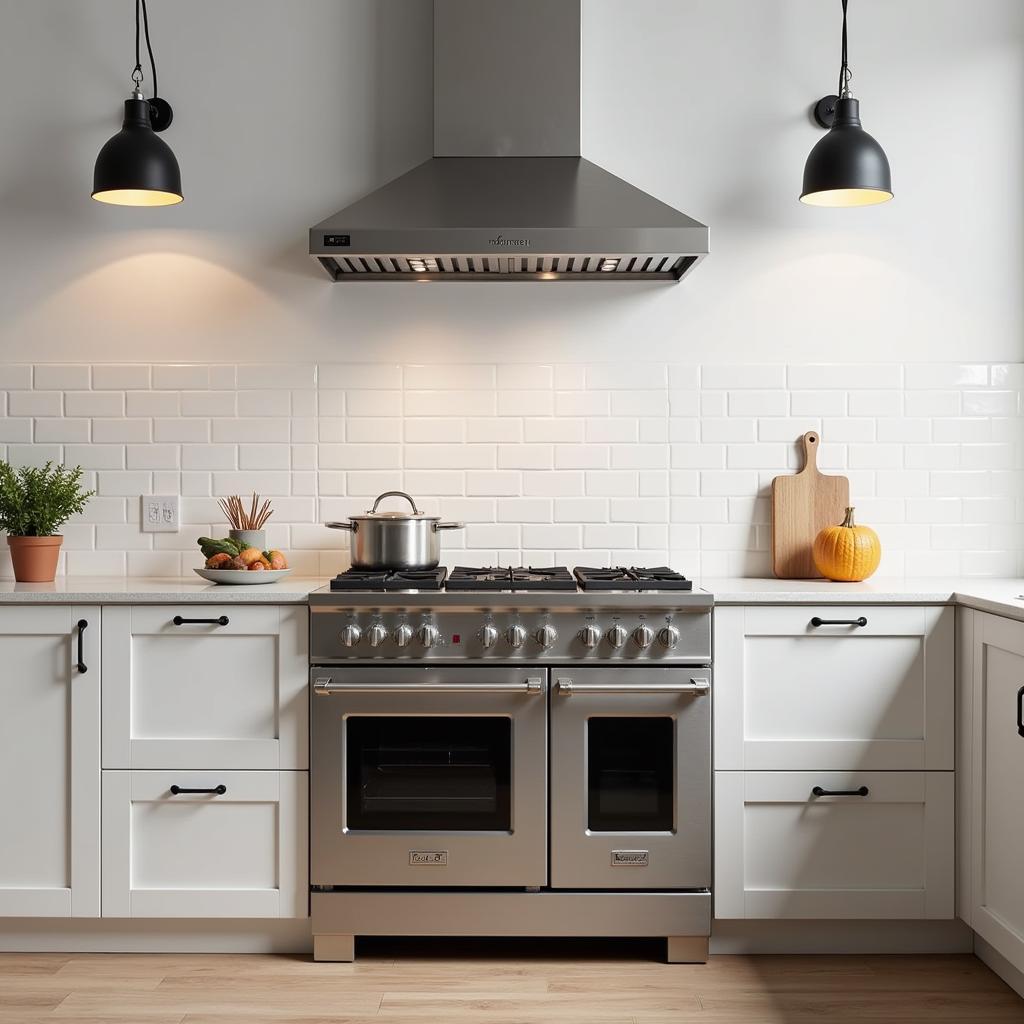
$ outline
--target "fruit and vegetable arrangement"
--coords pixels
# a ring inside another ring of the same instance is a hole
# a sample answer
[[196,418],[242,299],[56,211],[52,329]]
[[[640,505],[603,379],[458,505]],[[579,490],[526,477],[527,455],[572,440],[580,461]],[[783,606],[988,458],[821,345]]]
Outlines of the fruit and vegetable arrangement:
[[198,543],[206,560],[205,569],[261,571],[288,569],[288,563],[285,554],[275,549],[262,551],[254,547],[248,547],[233,538],[216,539],[207,537],[199,537]]

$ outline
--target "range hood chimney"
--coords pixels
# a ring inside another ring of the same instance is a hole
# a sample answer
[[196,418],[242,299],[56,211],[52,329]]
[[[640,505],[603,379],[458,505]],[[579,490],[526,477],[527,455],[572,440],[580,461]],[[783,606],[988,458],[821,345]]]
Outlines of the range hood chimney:
[[434,156],[310,229],[310,251],[334,281],[680,280],[708,253],[708,228],[580,156],[581,0],[434,0]]

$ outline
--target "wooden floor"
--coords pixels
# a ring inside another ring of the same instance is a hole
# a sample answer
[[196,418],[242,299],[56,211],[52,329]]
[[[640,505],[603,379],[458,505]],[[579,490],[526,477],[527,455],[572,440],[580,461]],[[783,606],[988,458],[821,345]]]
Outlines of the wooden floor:
[[867,1022],[909,1024],[1024,1022],[1024,1002],[972,956],[714,957],[706,966],[674,966],[656,962],[661,947],[644,943],[424,942],[375,940],[361,945],[356,964],[313,964],[308,958],[236,955],[92,954],[0,954],[0,1024],[47,1022],[103,1024],[325,1024],[458,1022],[630,1024],[784,1024]]

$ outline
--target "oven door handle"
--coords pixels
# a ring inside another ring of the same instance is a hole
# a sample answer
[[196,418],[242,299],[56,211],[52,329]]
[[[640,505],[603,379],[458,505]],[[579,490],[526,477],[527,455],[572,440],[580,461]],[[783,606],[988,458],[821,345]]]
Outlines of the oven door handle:
[[578,683],[569,678],[559,678],[556,682],[556,692],[561,696],[583,695],[592,693],[609,694],[665,694],[670,693],[704,695],[710,691],[710,683],[707,679],[693,678],[687,683]]
[[507,694],[539,695],[543,692],[543,680],[538,677],[519,682],[497,683],[393,683],[389,682],[344,684],[335,683],[326,678],[316,679],[313,684],[313,694],[319,696],[346,694]]

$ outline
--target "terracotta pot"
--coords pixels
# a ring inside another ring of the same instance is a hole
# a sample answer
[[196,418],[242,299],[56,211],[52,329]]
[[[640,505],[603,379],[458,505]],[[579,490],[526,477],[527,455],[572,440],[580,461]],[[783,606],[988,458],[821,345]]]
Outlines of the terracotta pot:
[[7,540],[10,550],[16,582],[53,582],[55,578],[63,535],[51,536],[8,536]]

